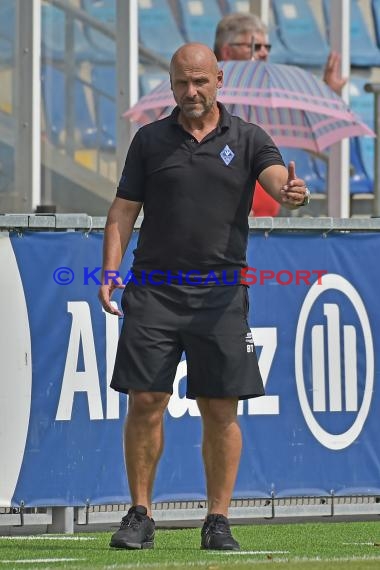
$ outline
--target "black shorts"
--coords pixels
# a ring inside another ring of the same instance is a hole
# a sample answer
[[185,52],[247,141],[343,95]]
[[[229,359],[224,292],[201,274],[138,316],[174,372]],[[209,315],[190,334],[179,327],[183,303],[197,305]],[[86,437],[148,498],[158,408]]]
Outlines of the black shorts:
[[187,359],[187,397],[193,399],[200,397],[214,398],[233,397],[245,399],[264,395],[264,390],[250,328],[247,321],[248,307],[248,294],[246,286],[186,286],[178,285],[140,286],[130,282],[123,291],[122,304],[124,320],[118,345],[111,387],[120,392],[128,393],[129,389],[147,391],[172,393],[177,366],[184,351]]

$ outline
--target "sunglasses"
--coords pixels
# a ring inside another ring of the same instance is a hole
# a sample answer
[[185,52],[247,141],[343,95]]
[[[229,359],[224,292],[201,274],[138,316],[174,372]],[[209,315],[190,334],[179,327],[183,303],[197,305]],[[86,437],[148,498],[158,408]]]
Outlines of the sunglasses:
[[259,51],[263,48],[261,47],[265,47],[268,52],[271,50],[272,45],[270,44],[254,43],[253,45],[254,51]]
[[254,49],[254,51],[260,51],[262,47],[265,47],[268,52],[270,51],[272,46],[271,44],[253,43],[253,44],[245,42],[234,42],[236,43],[232,43],[228,44],[231,46],[238,47],[245,47],[251,50]]

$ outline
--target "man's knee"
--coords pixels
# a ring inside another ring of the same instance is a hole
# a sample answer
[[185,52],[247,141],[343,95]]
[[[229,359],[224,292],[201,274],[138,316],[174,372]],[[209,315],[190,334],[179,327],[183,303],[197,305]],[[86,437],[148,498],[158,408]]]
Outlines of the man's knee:
[[201,413],[202,418],[204,422],[208,421],[217,423],[221,425],[225,424],[229,424],[236,421],[237,415],[238,398],[198,398],[197,403]]
[[159,416],[163,414],[167,406],[171,394],[160,392],[144,392],[131,390],[129,394],[128,411],[128,415],[147,416]]

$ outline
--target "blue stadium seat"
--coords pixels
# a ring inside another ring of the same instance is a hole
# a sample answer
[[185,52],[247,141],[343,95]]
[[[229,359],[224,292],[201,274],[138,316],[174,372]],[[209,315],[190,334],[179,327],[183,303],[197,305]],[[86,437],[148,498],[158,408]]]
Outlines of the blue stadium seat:
[[[350,7],[350,18],[351,22],[350,29],[350,53],[351,65],[359,67],[370,67],[380,65],[380,51],[375,44],[368,28],[357,0],[351,0]],[[327,29],[329,35],[330,9],[330,0],[323,0],[323,5]]]
[[178,26],[168,3],[166,0],[149,0],[149,2],[140,2],[138,15],[139,39],[142,44],[153,52],[169,60],[170,60],[173,54],[185,41],[178,28]]
[[357,140],[359,148],[358,153],[360,157],[364,172],[371,183],[369,191],[373,191],[374,187],[375,171],[375,167],[374,163],[375,159],[375,144],[374,139],[370,137],[365,136],[363,137],[358,137]]
[[[353,173],[350,177],[350,194],[369,193],[373,191],[373,145],[372,150],[365,147],[374,140],[369,137],[356,137],[350,139],[350,162]],[[322,193],[326,193],[327,183],[327,162],[320,158],[317,158],[304,150],[298,149],[281,147],[280,150],[286,165],[291,160],[295,161],[297,174],[304,179],[311,192]],[[367,158],[364,159],[363,152],[367,153]]]
[[376,39],[377,46],[380,47],[380,0],[372,0],[371,5],[374,28]]
[[312,155],[312,161],[314,169],[318,177],[322,182],[324,188],[324,192],[328,191],[327,190],[327,183],[328,161],[327,163],[328,155],[328,148],[325,152],[325,158],[319,157],[315,155]]
[[[42,68],[42,98],[46,124],[46,129],[48,137],[53,144],[57,146],[65,146],[65,140],[67,129],[65,77],[63,72],[52,66],[47,65]],[[75,139],[76,147],[81,148],[96,148],[98,145],[98,135],[96,127],[90,113],[85,94],[85,84],[77,78],[74,81],[73,93],[74,101],[74,117]]]
[[103,22],[111,25],[116,22],[116,0],[81,0],[82,9],[94,18],[98,19]]
[[[116,0],[82,0],[82,9],[89,15],[107,25],[115,29],[116,15]],[[90,28],[89,26],[85,26],[84,29],[87,37],[91,45],[98,49],[100,49],[107,55],[114,60],[116,59],[116,42],[102,33]]]
[[139,79],[139,93],[140,97],[148,93],[164,80],[168,78],[168,72],[158,71],[145,71],[144,73],[140,74]]
[[[362,192],[369,192],[373,190],[374,174],[374,154],[375,142],[372,137],[362,136],[351,140],[351,162],[360,174],[356,186],[359,188],[363,187]],[[361,77],[350,76],[350,107],[365,123],[373,129],[375,128],[374,104],[374,94],[365,92],[364,87],[368,80]]]
[[15,4],[13,0],[2,0],[0,4],[0,37],[10,40],[14,37],[15,31],[15,12],[16,8]]
[[277,27],[278,25],[280,39],[287,49],[289,59],[289,63],[306,66],[321,66],[325,64],[329,52],[329,48],[326,40],[322,35],[309,4],[304,0],[272,0],[272,5]]
[[[354,194],[359,193],[373,192],[374,168],[374,139],[371,137],[364,136],[362,137],[355,137],[350,139],[350,159],[351,167],[354,171],[350,178],[350,193]],[[364,91],[364,85],[368,80],[354,76],[350,78],[350,105],[352,110],[365,122],[372,128],[374,127],[374,108],[373,95],[369,94]],[[309,163],[305,165],[301,155],[293,159],[301,163],[301,170],[297,167],[302,177],[308,180],[307,170],[309,167],[311,174],[311,179],[308,183],[311,189],[316,181],[315,191],[325,191],[320,188],[326,188],[327,174],[327,162],[312,155],[309,155]],[[287,156],[290,161],[292,158],[293,149],[289,149]],[[317,174],[318,180],[314,180],[314,172]]]
[[292,160],[295,161],[296,172],[298,176],[304,179],[306,184],[312,193],[322,193],[326,192],[326,177],[322,178],[316,168],[314,157],[308,152],[302,149],[286,147],[280,147],[281,154],[286,165]]
[[0,37],[0,68],[9,67],[12,63],[14,55],[13,44],[14,43],[4,38]]
[[364,87],[367,82],[368,84],[368,79],[351,74],[350,79],[350,88],[349,90],[350,106],[353,112],[357,114],[366,124],[372,128],[374,128],[375,117],[374,116],[374,95],[365,91]]
[[115,66],[95,65],[92,70],[92,84],[95,94],[95,103],[96,123],[98,131],[102,134],[103,146],[104,149],[112,150],[116,148],[116,70]]
[[13,0],[3,0],[0,3],[0,67],[7,66],[12,62],[14,51],[15,25],[15,13],[16,7]]
[[[350,185],[350,194],[365,193],[372,192],[372,183],[370,178],[368,175],[363,162],[360,149],[360,144],[361,138],[355,137],[350,139],[350,166],[353,172],[350,176],[349,187]],[[328,175],[327,166],[327,161],[313,157],[316,172],[318,176],[323,182],[324,187],[327,188],[327,179]],[[327,150],[327,156],[328,154],[328,148]]]
[[289,55],[286,46],[282,42],[279,36],[277,27],[273,26],[269,28],[269,41],[272,46],[270,53],[269,61],[272,63],[287,64],[291,64],[291,55]]
[[249,0],[221,0],[220,5],[223,16],[229,13],[238,12],[246,13],[250,12],[250,4]]
[[350,178],[350,193],[353,194],[373,192],[373,178],[371,179],[367,171],[363,160],[361,144],[360,143],[361,137],[350,138],[350,163],[354,170],[354,172]]
[[[41,25],[42,29],[41,34],[42,43],[41,47],[42,51],[42,55],[47,61],[64,62],[67,58],[66,37],[66,15],[64,11],[50,4],[43,3],[41,7]],[[97,49],[89,43],[78,20],[74,20],[74,54],[76,62],[86,61],[95,62],[99,61],[102,62],[109,61],[110,55],[103,52],[100,48]]]
[[214,44],[215,31],[218,23],[222,16],[217,0],[178,0],[181,16],[181,30],[187,41],[201,42],[213,48]]

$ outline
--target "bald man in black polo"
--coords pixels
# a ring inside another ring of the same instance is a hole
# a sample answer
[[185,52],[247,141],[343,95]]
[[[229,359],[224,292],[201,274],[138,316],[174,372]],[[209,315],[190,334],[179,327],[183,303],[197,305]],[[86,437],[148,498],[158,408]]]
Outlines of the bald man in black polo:
[[106,279],[107,274],[119,268],[137,217],[144,204],[144,215],[132,268],[132,277],[123,294],[124,322],[119,342],[111,386],[116,390],[129,394],[129,406],[124,439],[127,474],[133,504],[111,540],[111,547],[131,549],[152,548],[154,544],[154,522],[151,516],[151,499],[156,469],[163,447],[163,415],[170,397],[177,366],[184,350],[187,360],[187,397],[196,399],[203,421],[203,454],[207,484],[208,512],[201,532],[201,549],[239,550],[239,544],[232,536],[227,518],[240,458],[242,444],[237,415],[238,400],[264,395],[264,391],[248,321],[248,295],[239,275],[246,265],[246,252],[248,237],[248,215],[251,207],[253,183],[258,179],[266,191],[280,203],[291,209],[304,205],[308,193],[303,180],[296,177],[294,163],[285,168],[280,154],[270,137],[259,127],[232,116],[217,101],[217,90],[223,85],[223,74],[212,51],[203,44],[185,44],[173,55],[170,68],[171,85],[177,106],[170,117],[146,126],[138,131],[129,149],[116,197],[108,214],[104,239],[103,283],[99,291],[100,302],[108,313],[122,315],[110,302],[115,283]]

